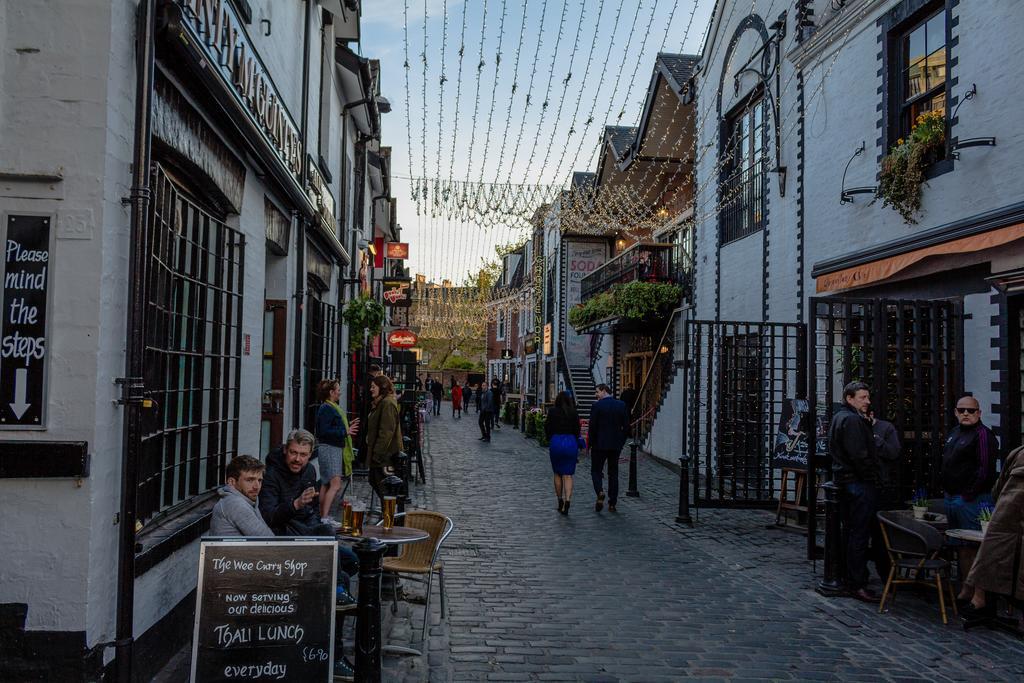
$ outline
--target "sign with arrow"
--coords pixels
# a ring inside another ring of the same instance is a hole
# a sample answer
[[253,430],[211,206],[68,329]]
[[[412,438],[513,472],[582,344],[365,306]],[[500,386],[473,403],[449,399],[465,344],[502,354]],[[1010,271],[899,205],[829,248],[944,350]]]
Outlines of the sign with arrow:
[[4,265],[0,317],[0,429],[20,429],[45,426],[44,411],[46,403],[47,311],[49,284],[51,219],[46,216],[7,215],[6,233],[3,243]]

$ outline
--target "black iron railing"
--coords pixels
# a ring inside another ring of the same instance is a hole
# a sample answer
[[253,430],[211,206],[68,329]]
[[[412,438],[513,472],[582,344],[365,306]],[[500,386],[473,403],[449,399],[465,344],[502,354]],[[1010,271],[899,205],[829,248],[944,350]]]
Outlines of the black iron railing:
[[761,230],[764,224],[766,188],[763,164],[756,164],[751,167],[739,170],[724,180],[720,186],[720,240],[722,244],[737,240]]
[[631,247],[601,266],[581,281],[581,300],[585,301],[617,284],[636,281],[674,283],[679,282],[682,276],[679,270],[681,264],[677,262],[677,251],[672,244],[645,244],[641,243]]

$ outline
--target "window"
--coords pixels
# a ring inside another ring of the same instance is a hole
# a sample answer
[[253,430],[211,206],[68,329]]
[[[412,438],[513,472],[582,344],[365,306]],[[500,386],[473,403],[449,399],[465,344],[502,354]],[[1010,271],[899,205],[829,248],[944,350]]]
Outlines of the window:
[[146,524],[158,514],[221,485],[226,462],[237,453],[240,375],[244,236],[189,198],[182,187],[170,179],[162,166],[154,172],[154,217],[147,227],[150,265],[146,285],[144,394],[155,403],[144,415],[137,495],[138,518]]
[[918,116],[928,111],[946,111],[947,46],[946,41],[946,16],[944,8],[915,24],[899,36],[899,86],[897,119],[893,138],[904,138],[908,136]]
[[337,378],[338,322],[337,307],[320,299],[322,295],[318,292],[307,297],[306,362],[306,411],[305,428],[315,432],[316,413],[320,404],[317,389],[319,382],[324,379]]
[[506,327],[506,317],[504,311],[499,311],[497,317],[497,326],[496,339],[500,341],[505,339]]
[[728,118],[725,123],[724,167],[723,178],[720,188],[720,241],[724,244],[752,234],[763,228],[766,194],[765,169],[767,147],[766,104],[763,97],[756,95],[740,106]]

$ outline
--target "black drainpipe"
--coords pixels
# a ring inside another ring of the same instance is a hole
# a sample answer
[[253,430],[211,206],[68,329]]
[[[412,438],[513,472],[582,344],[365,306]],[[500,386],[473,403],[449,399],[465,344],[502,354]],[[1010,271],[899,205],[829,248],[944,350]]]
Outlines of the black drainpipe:
[[127,317],[126,376],[120,380],[124,410],[122,444],[115,636],[115,657],[116,679],[119,683],[128,683],[132,680],[134,596],[138,463],[140,459],[144,352],[145,348],[145,285],[147,266],[146,226],[150,205],[151,118],[154,72],[155,0],[142,0],[139,5],[136,34],[136,90],[134,122],[132,185],[128,199],[131,206],[130,227],[129,296]]
[[[302,427],[301,394],[303,361],[303,309],[306,284],[306,276],[304,261],[307,216],[300,214],[297,226],[296,264],[297,268],[295,297],[295,323],[294,360],[292,384],[292,401],[293,429]],[[308,182],[308,160],[307,149],[308,145],[309,77],[310,29],[312,5],[312,0],[305,0],[305,18],[303,50],[302,97],[300,131],[301,161],[301,186],[305,192]]]

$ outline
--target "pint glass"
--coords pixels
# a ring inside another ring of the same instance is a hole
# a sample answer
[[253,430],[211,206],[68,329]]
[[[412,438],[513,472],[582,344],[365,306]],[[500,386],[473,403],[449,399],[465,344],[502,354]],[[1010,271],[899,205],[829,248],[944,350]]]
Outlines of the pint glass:
[[393,496],[385,496],[383,499],[382,504],[383,526],[384,530],[389,530],[393,528],[397,506],[397,499]]
[[341,532],[346,533],[350,532],[352,528],[352,509],[351,505],[348,501],[344,501],[342,504]]
[[361,510],[352,510],[351,514],[352,516],[352,525],[351,536],[361,536],[362,532],[365,510],[359,509]]

